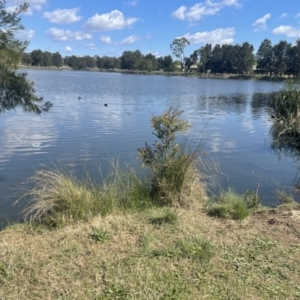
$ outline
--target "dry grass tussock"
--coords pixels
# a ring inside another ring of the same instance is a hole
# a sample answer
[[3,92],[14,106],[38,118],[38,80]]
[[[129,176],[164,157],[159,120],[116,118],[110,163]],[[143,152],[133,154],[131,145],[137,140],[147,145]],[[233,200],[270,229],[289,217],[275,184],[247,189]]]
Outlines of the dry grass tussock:
[[[102,179],[102,184],[96,184],[87,173],[85,179],[81,180],[77,179],[70,171],[63,167],[55,167],[52,169],[37,171],[34,176],[27,180],[33,187],[27,190],[22,198],[30,199],[23,213],[25,219],[33,224],[41,224],[51,227],[62,227],[80,221],[87,221],[98,214],[103,215],[114,213],[123,213],[128,210],[132,211],[144,209],[165,204],[162,200],[153,199],[151,192],[151,180],[147,174],[141,170],[139,177],[133,169],[129,167],[125,170],[120,167],[117,163],[112,163],[109,175]],[[195,166],[191,163],[185,170],[185,172],[180,189],[170,188],[164,190],[164,196],[169,199],[173,196],[176,201],[168,202],[169,206],[177,207],[182,206],[187,206],[196,201],[202,201],[206,198],[205,185],[202,181],[201,175]]]
[[[299,267],[300,253],[300,206],[296,204],[283,206],[276,209],[265,209],[250,216],[243,221],[224,220],[208,217],[200,203],[184,208],[158,208],[126,214],[115,214],[95,217],[88,222],[81,223],[50,231],[43,226],[15,225],[7,228],[0,233],[0,299],[230,299],[298,299],[300,295],[300,271]],[[166,222],[152,222],[165,216]]]

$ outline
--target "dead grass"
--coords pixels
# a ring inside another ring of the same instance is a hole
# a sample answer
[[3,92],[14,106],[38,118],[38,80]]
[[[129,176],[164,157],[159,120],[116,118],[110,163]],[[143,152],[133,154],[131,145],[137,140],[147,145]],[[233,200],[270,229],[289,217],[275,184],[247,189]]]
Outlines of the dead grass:
[[[0,299],[228,299],[298,299],[300,295],[300,208],[299,204],[270,209],[261,210],[243,221],[223,220],[212,218],[206,215],[201,205],[195,205],[189,208],[176,208],[177,222],[173,225],[168,223],[156,224],[149,223],[149,215],[153,215],[153,210],[120,215],[116,214],[93,218],[89,223],[80,223],[60,229],[50,231],[42,227],[35,227],[28,225],[14,225],[0,232]],[[203,259],[197,259],[197,254],[204,249],[209,249],[210,255]],[[156,210],[156,215],[165,214],[165,208]],[[100,239],[90,237],[94,235]]]

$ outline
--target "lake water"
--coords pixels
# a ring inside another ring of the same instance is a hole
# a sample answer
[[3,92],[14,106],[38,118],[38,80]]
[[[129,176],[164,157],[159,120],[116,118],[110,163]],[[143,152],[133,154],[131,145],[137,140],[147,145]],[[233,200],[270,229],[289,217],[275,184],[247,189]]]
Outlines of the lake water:
[[108,159],[117,158],[121,161],[133,165],[137,164],[137,148],[143,147],[145,141],[151,143],[155,140],[150,127],[151,114],[158,115],[171,106],[185,110],[182,116],[193,125],[189,138],[195,140],[201,138],[205,140],[204,150],[209,158],[219,164],[222,174],[218,174],[219,183],[213,191],[217,191],[219,185],[226,189],[231,186],[238,192],[243,192],[247,189],[255,189],[260,180],[259,192],[265,205],[274,205],[274,188],[283,187],[292,190],[297,176],[298,166],[294,159],[283,153],[278,153],[271,149],[270,144],[272,139],[269,133],[271,122],[269,111],[260,100],[264,94],[277,90],[281,87],[279,83],[245,80],[203,79],[197,78],[137,75],[129,75],[109,73],[70,71],[26,70],[30,79],[34,81],[37,94],[54,104],[49,113],[39,116],[23,113],[21,109],[0,115],[0,219],[15,219],[19,214],[24,202],[13,207],[12,203],[21,195],[19,188],[26,179],[33,175],[35,171],[49,167],[58,162],[64,164],[80,177],[85,169],[89,170],[93,176],[99,177],[99,166],[105,168]]

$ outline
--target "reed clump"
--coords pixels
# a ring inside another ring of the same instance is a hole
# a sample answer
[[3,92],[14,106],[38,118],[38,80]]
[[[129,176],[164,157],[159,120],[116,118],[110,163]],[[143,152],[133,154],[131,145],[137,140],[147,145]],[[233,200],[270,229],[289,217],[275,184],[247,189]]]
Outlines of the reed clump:
[[271,133],[274,138],[274,142],[283,145],[290,145],[294,146],[299,147],[300,137],[300,83],[297,81],[291,80],[293,81],[286,81],[284,88],[277,92],[272,94],[269,100],[269,106],[273,109],[274,115],[273,114],[274,123],[271,129]]

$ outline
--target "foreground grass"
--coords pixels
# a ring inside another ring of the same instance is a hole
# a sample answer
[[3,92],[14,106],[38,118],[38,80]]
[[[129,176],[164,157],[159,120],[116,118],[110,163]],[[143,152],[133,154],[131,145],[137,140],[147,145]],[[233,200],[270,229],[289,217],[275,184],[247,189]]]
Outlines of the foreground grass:
[[263,210],[250,216],[242,222],[208,217],[200,204],[194,204],[194,207],[173,209],[159,208],[125,214],[112,214],[105,217],[98,216],[87,222],[68,226],[62,229],[51,230],[27,225],[14,225],[0,232],[0,299],[296,299],[300,298],[300,206],[295,204],[274,209]]

